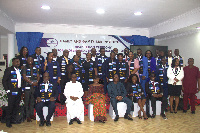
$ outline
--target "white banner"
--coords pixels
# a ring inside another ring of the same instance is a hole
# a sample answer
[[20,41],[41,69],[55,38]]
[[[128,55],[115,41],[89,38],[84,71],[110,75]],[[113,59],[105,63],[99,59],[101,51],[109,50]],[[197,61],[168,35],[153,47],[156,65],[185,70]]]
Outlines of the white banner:
[[86,53],[91,52],[91,49],[94,48],[97,50],[97,54],[98,56],[100,52],[100,48],[105,48],[106,54],[108,56],[110,56],[110,52],[115,48],[118,48],[118,53],[123,53],[123,51],[126,47],[130,48],[130,44],[122,39],[118,36],[112,37],[114,36],[104,35],[91,35],[71,34],[49,34],[44,33],[40,46],[41,47],[41,51],[43,56],[46,57],[47,53],[52,51],[52,49],[56,48],[58,52],[58,56],[62,56],[63,54],[63,50],[67,49],[68,51],[69,49],[69,58],[71,58],[76,54],[76,50],[81,50],[81,57],[84,58],[85,58]]

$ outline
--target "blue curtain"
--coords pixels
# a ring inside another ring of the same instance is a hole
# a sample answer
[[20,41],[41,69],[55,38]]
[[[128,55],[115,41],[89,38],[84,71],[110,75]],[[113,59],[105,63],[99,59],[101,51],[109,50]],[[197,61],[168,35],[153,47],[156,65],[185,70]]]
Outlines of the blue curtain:
[[29,54],[30,55],[34,54],[35,53],[35,49],[37,46],[38,48],[41,42],[42,36],[43,38],[43,33],[37,32],[16,32],[16,36],[18,48],[18,52],[20,52],[20,49],[24,46],[28,48]]
[[149,45],[153,46],[155,41],[155,39],[153,38],[149,38],[145,36],[135,35],[131,35],[133,36],[120,36],[122,39],[128,42],[133,45]]

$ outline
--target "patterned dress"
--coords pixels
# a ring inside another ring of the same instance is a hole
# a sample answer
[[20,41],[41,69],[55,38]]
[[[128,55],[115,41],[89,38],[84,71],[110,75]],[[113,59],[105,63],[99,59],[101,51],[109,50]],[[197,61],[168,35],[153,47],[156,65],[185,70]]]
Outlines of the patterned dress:
[[[106,102],[104,92],[104,86],[101,84],[98,86],[89,85],[89,92],[87,100],[87,103],[92,103],[94,105],[93,109],[94,121],[100,121],[98,120],[107,121],[106,114],[106,108],[105,104]],[[98,99],[96,98],[100,96],[100,97],[102,98]]]

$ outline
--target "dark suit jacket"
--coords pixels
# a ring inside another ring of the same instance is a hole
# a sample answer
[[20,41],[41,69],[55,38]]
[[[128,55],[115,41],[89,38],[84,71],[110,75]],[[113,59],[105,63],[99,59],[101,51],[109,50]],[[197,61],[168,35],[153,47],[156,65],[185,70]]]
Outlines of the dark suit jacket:
[[[167,73],[168,66],[167,68],[165,67],[163,74],[163,88],[167,88],[168,86],[168,82],[167,84],[168,80]],[[156,81],[159,81],[160,83],[159,73],[159,69],[162,68],[162,65],[160,65],[156,67]]]
[[108,95],[112,98],[116,98],[118,96],[126,97],[127,93],[125,88],[123,84],[120,82],[117,83],[117,88],[115,83],[114,85],[114,82],[110,82],[112,83],[109,83],[107,87],[108,89]]
[[[53,84],[53,87],[51,97],[54,97],[56,99],[58,97],[58,93],[57,84],[50,82],[49,83]],[[41,84],[36,88],[35,93],[36,98],[39,97],[41,97],[41,93],[40,92],[41,88]]]
[[[111,63],[111,58],[110,57],[106,60],[105,65],[105,73],[107,78],[109,78],[109,63]],[[117,58],[116,60],[115,57],[113,61],[117,63]],[[117,64],[116,63],[116,65],[117,65]]]
[[97,65],[102,64],[101,68],[102,72],[101,70],[102,75],[99,77],[102,78],[106,75],[106,69],[105,65],[107,60],[108,60],[108,58],[105,54],[104,59],[104,63],[101,62],[103,61],[99,61],[98,58],[101,58],[102,60],[102,56],[97,56],[95,60],[97,67],[97,71],[99,74],[99,66]]
[[[122,62],[122,63],[125,63],[126,72],[125,70],[126,74],[125,72],[125,77],[128,78],[129,76],[129,67],[127,61],[126,63],[124,59]],[[116,65],[117,63],[117,73],[120,78],[119,70],[120,68],[119,64],[119,61],[118,59]]]
[[3,86],[5,90],[5,91],[10,90],[10,92],[16,92],[21,93],[22,91],[22,89],[20,88],[18,88],[18,83],[14,86],[11,81],[12,78],[13,80],[13,74],[12,76],[11,71],[15,71],[14,67],[12,66],[10,67],[9,67],[4,71],[4,75],[2,80]]
[[[42,65],[45,61],[44,57],[42,55],[40,55],[40,58],[42,58],[42,60],[40,61],[40,63]],[[37,59],[37,57],[36,54],[34,54],[32,55],[34,61],[34,59]],[[33,62],[34,63],[34,62]],[[35,64],[34,65],[35,65]],[[41,69],[41,68],[40,69]]]
[[[67,76],[65,74],[65,76],[61,74],[64,73],[66,74],[67,72],[66,73],[67,69],[67,67],[71,62],[69,58],[68,59],[68,65],[65,59],[63,61],[64,56],[63,55],[57,58],[57,62],[59,63],[61,75],[63,77]],[[62,65],[62,62],[64,61],[66,65]],[[66,69],[63,69],[64,68]]]
[[[145,83],[145,90],[147,94],[151,96],[153,94],[149,88],[149,84],[150,86],[149,82],[151,81]],[[163,93],[163,89],[161,85],[160,84],[159,82],[160,93]],[[155,82],[157,82],[156,80]]]

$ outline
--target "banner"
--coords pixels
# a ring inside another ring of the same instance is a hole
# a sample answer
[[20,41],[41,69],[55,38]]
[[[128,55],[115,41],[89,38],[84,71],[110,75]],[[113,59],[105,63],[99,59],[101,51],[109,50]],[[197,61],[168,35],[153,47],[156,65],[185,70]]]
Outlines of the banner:
[[56,48],[58,52],[58,56],[62,56],[63,54],[63,50],[67,49],[68,51],[69,49],[69,58],[73,58],[73,57],[76,53],[77,50],[81,50],[81,56],[82,58],[86,58],[86,53],[91,52],[91,48],[95,48],[98,56],[100,53],[100,48],[105,48],[106,54],[108,56],[110,56],[110,52],[115,48],[118,48],[118,53],[123,53],[123,50],[126,48],[130,49],[130,45],[134,44],[126,41],[119,36],[107,35],[93,35],[69,34],[56,34],[44,33],[42,38],[41,43],[39,46],[41,47],[41,54],[45,57],[46,57],[48,52],[52,52],[52,49]]

